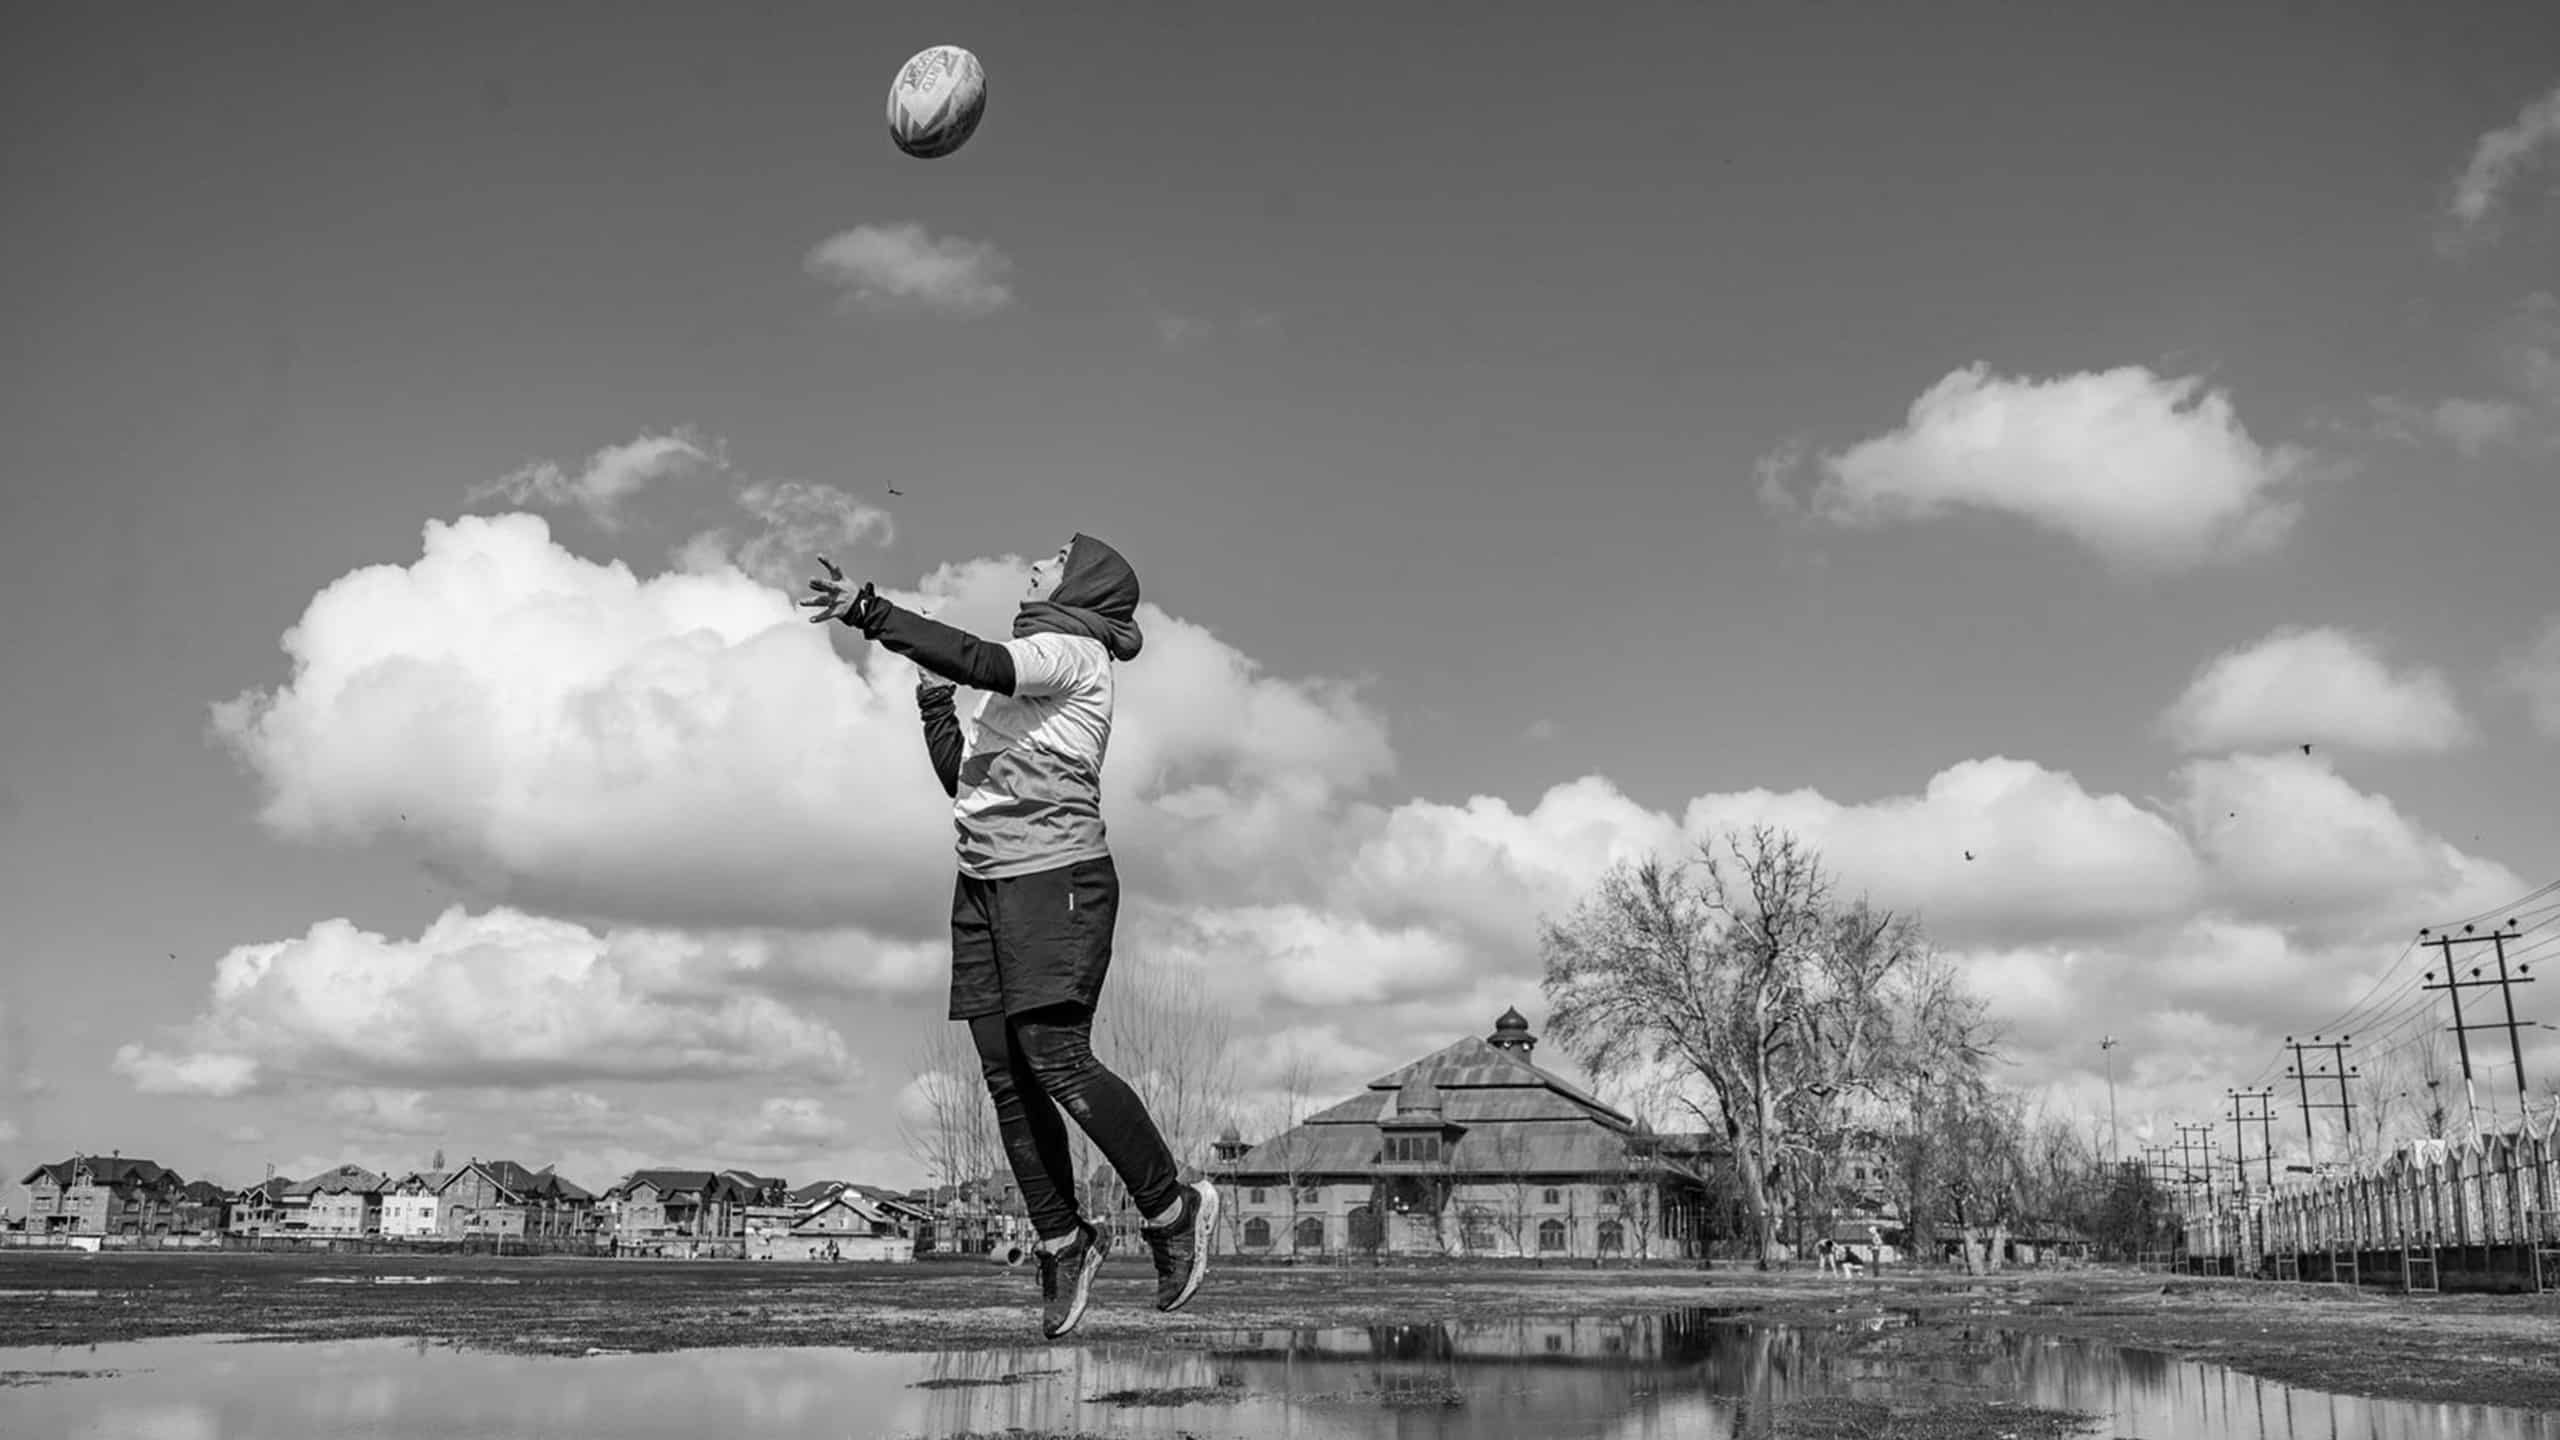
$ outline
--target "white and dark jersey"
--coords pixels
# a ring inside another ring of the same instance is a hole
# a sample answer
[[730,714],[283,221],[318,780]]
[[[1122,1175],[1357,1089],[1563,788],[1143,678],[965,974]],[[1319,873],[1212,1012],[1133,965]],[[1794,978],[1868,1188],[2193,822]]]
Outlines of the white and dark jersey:
[[1015,672],[1013,695],[985,694],[977,707],[954,798],[958,865],[962,872],[981,879],[1006,879],[1107,855],[1099,780],[1112,726],[1114,691],[1112,658],[1100,641],[1081,635],[1042,633],[1003,642]]

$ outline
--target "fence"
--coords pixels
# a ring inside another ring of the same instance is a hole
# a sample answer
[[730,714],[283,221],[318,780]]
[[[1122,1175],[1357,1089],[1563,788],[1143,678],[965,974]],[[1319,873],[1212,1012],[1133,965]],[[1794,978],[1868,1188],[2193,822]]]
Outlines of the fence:
[[2324,1277],[2355,1281],[2384,1256],[2405,1286],[2421,1289],[2420,1274],[2431,1276],[2445,1251],[2478,1252],[2475,1270],[2528,1273],[2532,1290],[2560,1283],[2560,1123],[2547,1122],[2538,1130],[2517,1130],[2456,1141],[2420,1140],[2403,1147],[2365,1171],[2285,1184],[2251,1197],[2245,1208],[2225,1195],[2218,1204],[2191,1193],[2179,1205],[2188,1234],[2188,1259],[2228,1273],[2307,1278],[2306,1261]]

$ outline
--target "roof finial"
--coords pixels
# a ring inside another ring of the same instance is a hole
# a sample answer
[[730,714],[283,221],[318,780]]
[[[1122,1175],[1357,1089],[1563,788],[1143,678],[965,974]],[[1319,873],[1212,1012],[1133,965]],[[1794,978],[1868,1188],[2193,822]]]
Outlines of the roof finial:
[[1513,1007],[1505,1010],[1495,1023],[1494,1032],[1485,1042],[1496,1049],[1515,1050],[1525,1055],[1534,1050],[1535,1042],[1529,1031],[1527,1020]]

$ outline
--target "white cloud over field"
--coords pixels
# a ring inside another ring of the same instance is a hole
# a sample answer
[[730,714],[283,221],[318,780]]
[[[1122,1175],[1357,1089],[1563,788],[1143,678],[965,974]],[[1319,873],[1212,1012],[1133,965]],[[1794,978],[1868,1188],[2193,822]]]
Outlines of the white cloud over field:
[[1008,305],[1014,297],[1007,279],[1014,266],[993,244],[952,236],[934,237],[920,223],[861,224],[829,237],[809,251],[804,264],[809,273],[837,287],[845,304],[877,309],[910,308],[964,315],[984,315]]
[[2471,741],[2475,733],[2444,673],[2428,666],[2393,671],[2378,640],[2337,627],[2284,627],[2251,644],[2225,652],[2199,669],[2186,692],[2162,715],[2162,728],[2186,751],[2214,751],[2284,748],[2306,743],[2376,751],[2442,752]]
[[[2139,365],[2039,379],[1998,375],[1980,363],[1948,374],[1914,401],[1902,427],[1835,453],[1780,452],[1762,463],[1763,498],[1834,524],[1864,528],[1928,520],[1964,510],[2003,515],[2069,539],[2124,574],[2172,572],[2259,555],[2282,543],[2300,511],[2299,491],[2311,468],[2310,456],[2295,447],[2263,444],[2250,436],[2227,397],[2198,378],[2159,376]],[[1810,467],[1816,481],[1802,497],[1790,489],[1796,471]]]
[[580,469],[570,470],[552,461],[531,462],[494,482],[473,488],[469,498],[476,501],[501,498],[518,505],[576,506],[599,525],[611,530],[620,524],[624,505],[654,484],[702,469],[717,469],[722,463],[718,448],[680,428],[665,435],[643,434],[628,442],[605,446],[592,454]]
[[[285,639],[290,677],[219,707],[214,729],[260,785],[265,825],[291,841],[372,844],[418,855],[471,882],[474,901],[404,939],[334,920],[225,955],[195,1021],[122,1050],[117,1065],[142,1089],[218,1096],[301,1090],[334,1096],[342,1120],[404,1144],[469,1087],[503,1076],[556,1097],[521,1116],[522,1133],[563,1153],[673,1163],[687,1143],[776,1157],[891,1155],[907,1057],[857,1053],[813,996],[891,1007],[910,1025],[941,1025],[951,830],[917,735],[909,667],[805,623],[789,596],[722,564],[650,576],[573,555],[532,515],[429,524],[418,557],[351,573],[321,591]],[[2225,1085],[2256,1066],[2255,1051],[2391,959],[2415,927],[2497,905],[2528,887],[2312,757],[2286,750],[2191,757],[2151,795],[2119,794],[2024,757],[1956,759],[1903,792],[1859,797],[1746,789],[1651,807],[1597,774],[1557,783],[1524,808],[1488,796],[1449,802],[1393,794],[1394,753],[1385,719],[1354,685],[1269,673],[1207,629],[1146,606],[1147,650],[1125,669],[1106,798],[1125,881],[1122,951],[1194,973],[1239,1022],[1243,1117],[1263,1112],[1287,1040],[1317,1058],[1327,1098],[1416,1053],[1485,1029],[1506,1004],[1541,1017],[1536,936],[1615,861],[1678,850],[1721,828],[1776,823],[1818,846],[1847,888],[1919,913],[2016,1027],[2020,1081],[2080,1084],[2096,1071],[2095,1026],[2201,1057]],[[1019,558],[993,558],[937,570],[908,599],[981,634],[1001,634],[1024,575]],[[661,1130],[613,1087],[726,1098],[744,1122]],[[2206,686],[2203,731],[2241,741],[2269,722],[2237,681]]]

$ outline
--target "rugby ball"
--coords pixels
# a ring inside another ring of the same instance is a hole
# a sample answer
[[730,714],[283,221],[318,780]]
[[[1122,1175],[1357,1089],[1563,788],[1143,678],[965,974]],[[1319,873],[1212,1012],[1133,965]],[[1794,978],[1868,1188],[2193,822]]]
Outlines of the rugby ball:
[[986,104],[985,72],[976,56],[960,46],[937,45],[916,53],[901,69],[890,88],[887,109],[888,129],[899,150],[912,157],[931,160],[951,155],[970,139],[982,120]]

